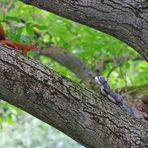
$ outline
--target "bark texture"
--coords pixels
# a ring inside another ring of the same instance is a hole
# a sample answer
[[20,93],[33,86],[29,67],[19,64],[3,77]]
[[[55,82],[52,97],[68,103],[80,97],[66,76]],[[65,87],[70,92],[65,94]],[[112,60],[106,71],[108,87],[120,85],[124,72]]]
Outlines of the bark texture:
[[120,147],[124,148],[133,147],[133,148],[148,147],[148,127],[146,122],[140,121],[131,116],[110,101],[99,94],[85,89],[70,81],[37,62],[29,58],[24,56],[15,50],[12,50],[12,48],[4,47],[0,44],[0,98],[18,107],[27,112],[58,129],[71,137],[83,145],[89,148],[96,148],[100,147],[104,148],[111,147],[115,148]]
[[144,0],[20,0],[28,4],[30,4],[40,8],[54,13],[78,22],[102,31],[115,37],[121,40],[126,43],[132,47],[138,52],[148,61],[148,1]]

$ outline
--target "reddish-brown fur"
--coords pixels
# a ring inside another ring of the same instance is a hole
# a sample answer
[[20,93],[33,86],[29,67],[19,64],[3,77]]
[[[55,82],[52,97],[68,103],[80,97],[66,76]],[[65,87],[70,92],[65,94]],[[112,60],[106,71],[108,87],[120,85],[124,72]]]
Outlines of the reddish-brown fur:
[[33,50],[37,50],[37,45],[35,43],[29,44],[25,43],[21,43],[9,40],[10,39],[5,39],[7,40],[1,40],[1,42],[5,44],[18,50],[22,51],[23,54],[26,54],[28,51]]
[[5,44],[18,50],[22,51],[23,54],[26,54],[28,51],[33,50],[35,51],[38,50],[38,47],[36,43],[26,44],[28,43],[21,43],[17,42],[7,39],[3,28],[1,24],[0,25],[0,42]]

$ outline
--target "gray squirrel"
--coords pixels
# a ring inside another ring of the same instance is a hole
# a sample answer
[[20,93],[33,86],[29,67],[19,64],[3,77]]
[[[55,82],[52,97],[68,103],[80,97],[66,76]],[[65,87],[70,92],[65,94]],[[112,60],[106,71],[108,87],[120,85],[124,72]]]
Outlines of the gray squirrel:
[[110,99],[120,107],[126,110],[127,110],[127,111],[129,114],[134,116],[134,112],[133,112],[131,107],[130,106],[124,99],[125,98],[121,97],[123,96],[117,93],[111,89],[108,83],[108,79],[106,77],[98,76],[97,76],[93,79],[95,79],[95,82],[99,84],[101,89],[101,93],[106,96],[106,97]]

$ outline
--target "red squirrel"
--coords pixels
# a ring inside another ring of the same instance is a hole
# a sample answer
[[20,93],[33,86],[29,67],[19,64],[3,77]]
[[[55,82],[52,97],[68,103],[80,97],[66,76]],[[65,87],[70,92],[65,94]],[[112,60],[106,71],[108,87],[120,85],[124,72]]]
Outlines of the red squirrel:
[[17,42],[7,39],[5,40],[1,40],[1,43],[3,43],[18,50],[22,51],[23,54],[25,54],[29,51],[31,50],[35,51],[38,50],[38,47],[36,43],[26,44],[28,43],[21,43]]
[[1,24],[0,25],[0,42],[5,44],[16,49],[21,51],[23,54],[27,54],[27,52],[31,50],[35,51],[39,50],[38,45],[35,43],[28,44],[26,43],[21,43],[13,41],[7,38],[6,39],[6,35],[3,28]]

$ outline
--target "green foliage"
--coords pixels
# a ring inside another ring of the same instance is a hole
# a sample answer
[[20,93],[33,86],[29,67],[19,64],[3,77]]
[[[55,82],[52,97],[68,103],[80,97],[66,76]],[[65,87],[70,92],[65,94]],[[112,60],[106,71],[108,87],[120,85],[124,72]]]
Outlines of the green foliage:
[[[9,9],[7,13],[3,15],[1,14],[0,16],[6,16],[3,18],[3,22],[9,22],[4,24],[8,35],[11,39],[18,41],[22,41],[30,43],[31,42],[37,42],[43,48],[45,44],[52,43],[56,44],[62,48],[64,48],[71,52],[76,56],[84,60],[90,67],[94,67],[96,62],[103,58],[106,61],[112,58],[117,57],[128,55],[132,57],[131,59],[121,64],[112,62],[113,63],[106,63],[105,68],[102,74],[106,76],[111,70],[114,66],[118,66],[111,74],[110,78],[110,82],[113,87],[124,87],[125,85],[124,80],[129,86],[136,85],[142,85],[148,82],[147,77],[147,72],[148,66],[146,62],[139,60],[132,60],[138,57],[138,54],[131,48],[125,44],[118,40],[108,35],[90,28],[69,20],[38,9],[34,7],[25,5],[17,0],[13,5],[13,8]],[[74,74],[49,58],[44,56],[39,58],[41,62],[45,64],[51,68],[72,79],[79,82],[77,78]],[[8,23],[16,29],[10,30]],[[126,80],[121,76],[126,73]],[[35,54],[29,53],[30,56],[34,56]],[[34,32],[36,28],[37,32]],[[136,70],[134,69],[136,64]]]
[[[135,60],[139,55],[130,47],[118,40],[108,35],[85,26],[61,17],[55,15],[50,13],[36,8],[31,6],[28,6],[16,0],[0,0],[0,4],[1,8],[0,13],[0,20],[4,26],[7,36],[13,40],[18,41],[29,43],[33,42],[37,42],[42,48],[47,44],[52,43],[56,44],[62,48],[66,49],[77,57],[82,59],[88,65],[92,68],[96,66],[98,61],[103,60],[107,61],[116,57],[121,57],[127,55],[131,56],[130,60],[121,63],[113,61],[114,62],[106,62],[102,75],[106,75],[115,67],[109,78],[112,87],[117,88],[122,88],[126,86],[139,86],[148,83],[148,64],[143,60]],[[31,124],[27,126],[25,130],[29,135],[24,134],[24,138],[22,140],[22,132],[20,135],[20,132],[24,131],[22,124],[18,125],[19,120],[26,122],[24,124],[28,124],[28,120],[26,121],[22,119],[18,120],[16,116],[22,116],[22,113],[18,109],[9,106],[5,103],[0,102],[2,108],[0,111],[0,122],[3,128],[0,136],[3,137],[2,142],[0,142],[0,147],[4,147],[9,142],[3,142],[8,139],[7,129],[4,129],[4,126],[8,128],[10,132],[14,131],[11,135],[12,139],[11,144],[17,147],[23,147],[23,141],[27,136],[31,139],[29,142],[29,147],[36,147],[42,143],[41,139],[44,140],[42,147],[55,147],[60,148],[60,141],[62,136],[57,131],[53,135],[53,131],[44,126],[40,123],[35,123],[31,122]],[[80,82],[80,80],[73,73],[62,66],[48,57],[43,56],[30,52],[28,55],[35,58],[36,57],[44,64],[65,76],[75,81]],[[64,137],[65,141],[62,147],[66,148],[66,143],[69,147],[81,147],[76,144],[73,146],[73,141],[70,146]],[[33,137],[29,131],[30,130],[31,132],[33,127],[41,134],[40,138],[37,132],[32,134],[37,136]],[[22,129],[17,130],[15,129],[19,127],[19,129],[22,125]],[[49,137],[44,139],[49,133]],[[13,123],[17,122],[16,124]]]

